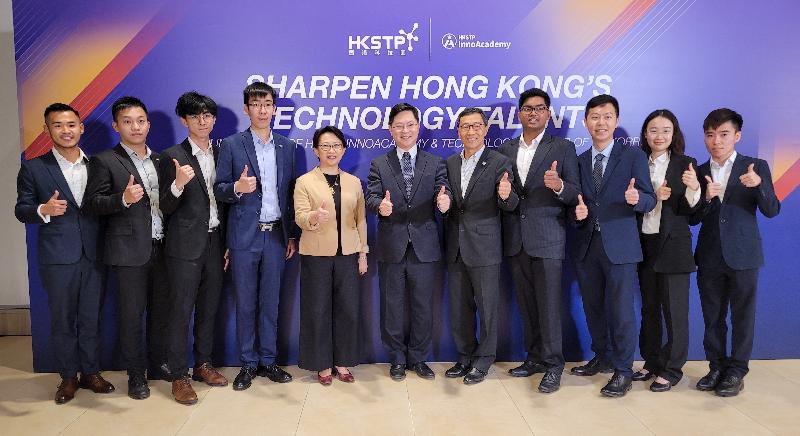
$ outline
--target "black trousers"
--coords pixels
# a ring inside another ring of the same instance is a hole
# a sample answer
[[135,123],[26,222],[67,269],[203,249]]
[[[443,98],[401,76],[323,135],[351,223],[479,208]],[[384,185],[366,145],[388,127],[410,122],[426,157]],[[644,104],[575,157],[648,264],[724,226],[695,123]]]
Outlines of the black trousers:
[[[697,278],[705,327],[704,339],[703,343],[707,359],[712,370],[718,370],[730,375],[744,377],[749,371],[749,362],[753,346],[757,285],[759,269],[734,270],[723,264],[714,268],[699,268]],[[731,340],[731,355],[727,355],[727,313],[730,305],[732,331]]]
[[223,282],[223,269],[224,263],[219,230],[209,232],[206,249],[198,259],[186,260],[168,256],[167,261],[171,290],[170,344],[169,348],[168,365],[173,374],[179,376],[188,376],[188,332],[193,312],[194,314],[194,331],[193,354],[195,367],[211,361],[216,316]]
[[358,254],[333,256],[301,256],[299,367],[311,371],[319,371],[337,366],[356,366],[360,360],[359,344],[360,294],[358,266]]
[[[640,352],[645,361],[644,368],[649,371],[667,380],[672,384],[676,384],[683,376],[682,368],[687,360],[689,335],[688,328],[689,273],[659,273],[652,270],[659,253],[660,234],[641,235],[644,256],[638,272],[642,300],[641,317],[641,326],[639,340]],[[664,332],[663,326],[666,328],[667,343],[662,340]]]
[[[431,350],[432,338],[432,311],[434,290],[441,288],[442,282],[441,262],[421,262],[416,255],[410,242],[403,258],[399,263],[379,262],[380,290],[380,324],[382,341],[389,354],[391,364],[413,364],[426,361]],[[406,313],[410,322],[406,323]]]
[[80,260],[73,264],[54,265],[50,264],[40,264],[40,277],[48,298],[53,349],[58,370],[62,378],[68,378],[76,376],[78,372],[89,375],[98,373],[100,369],[99,358],[99,330],[100,314],[103,298],[104,266],[98,262],[89,260],[83,254]]
[[543,363],[555,370],[564,369],[564,359],[562,351],[561,312],[561,286],[562,260],[531,257],[522,249],[518,254],[510,258],[513,279],[515,283],[517,302],[520,311],[527,355],[527,360]]
[[[169,295],[169,284],[163,252],[163,242],[154,240],[150,260],[142,266],[114,266],[119,282],[118,308],[119,312],[119,340],[123,364],[129,374],[143,374],[147,367],[155,368],[167,362],[169,339],[169,318],[170,314]],[[143,330],[142,316],[146,313],[146,354],[142,346]]]
[[[500,264],[478,267],[468,267],[458,255],[455,262],[449,264],[448,275],[450,321],[452,333],[461,364],[487,371],[496,358],[497,336],[497,316],[499,292]],[[479,323],[475,312],[480,317],[479,336],[476,339],[476,329]]]

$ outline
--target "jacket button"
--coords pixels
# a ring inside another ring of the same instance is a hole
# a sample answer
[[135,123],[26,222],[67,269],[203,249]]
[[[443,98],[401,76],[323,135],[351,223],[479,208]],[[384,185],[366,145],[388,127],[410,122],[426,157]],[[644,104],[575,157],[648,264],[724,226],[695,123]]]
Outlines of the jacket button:
[[411,205],[407,205],[407,208],[410,209],[411,207]]
[[521,219],[525,219],[526,217],[523,213],[521,216]]
[[722,219],[720,219],[720,223],[724,224],[726,221],[724,218]]
[[526,198],[526,196],[524,195],[520,195],[519,198],[521,200],[525,200]]

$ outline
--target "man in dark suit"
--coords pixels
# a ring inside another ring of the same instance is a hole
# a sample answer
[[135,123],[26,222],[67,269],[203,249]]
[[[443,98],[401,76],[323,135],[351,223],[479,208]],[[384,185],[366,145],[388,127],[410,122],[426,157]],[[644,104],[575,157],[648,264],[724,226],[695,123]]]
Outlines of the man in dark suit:
[[[378,256],[380,281],[381,331],[382,340],[390,356],[390,376],[396,380],[404,380],[406,367],[413,370],[422,378],[432,379],[435,375],[425,362],[431,350],[433,319],[432,309],[434,291],[441,288],[442,280],[440,239],[435,217],[435,210],[446,214],[451,204],[445,163],[442,158],[418,149],[417,142],[419,134],[419,110],[405,102],[393,106],[389,114],[389,127],[397,148],[372,160],[368,180],[366,207],[378,215]],[[409,314],[410,325],[405,326],[406,306]],[[405,339],[405,331],[409,331],[409,340]]]
[[578,157],[582,194],[576,207],[577,231],[573,253],[588,327],[592,340],[591,348],[595,355],[588,364],[572,368],[571,374],[586,376],[614,370],[613,378],[600,390],[604,396],[623,397],[631,387],[633,371],[632,366],[637,340],[637,333],[634,303],[637,264],[642,258],[636,214],[650,212],[656,205],[646,157],[642,150],[614,143],[613,133],[619,122],[619,104],[613,96],[603,94],[591,98],[586,106],[584,121],[593,143],[591,148]]
[[545,394],[559,390],[564,363],[562,350],[560,313],[562,262],[565,255],[565,221],[568,206],[574,206],[577,200],[579,177],[575,147],[572,142],[549,135],[545,131],[550,115],[550,96],[541,89],[533,88],[522,93],[519,98],[518,117],[523,127],[522,135],[504,142],[499,149],[513,164],[514,190],[519,195],[519,205],[514,211],[503,213],[503,237],[504,255],[510,257],[511,265],[523,327],[527,357],[523,364],[508,371],[514,377],[527,377],[536,373],[545,373],[537,389]]
[[[764,160],[739,154],[735,150],[735,145],[741,138],[742,116],[730,109],[723,108],[711,111],[704,121],[705,144],[711,158],[697,169],[704,200],[692,223],[702,222],[695,254],[698,267],[697,279],[705,327],[703,344],[711,371],[696,384],[699,390],[714,391],[718,396],[736,396],[743,388],[743,379],[747,372],[753,344],[757,285],[759,268],[763,265],[764,259],[756,214],[757,210],[770,219],[780,213],[780,203],[775,194],[769,167]],[[726,352],[728,306],[730,306],[732,331],[730,357]]]
[[226,242],[229,250],[236,299],[237,335],[242,367],[233,384],[233,390],[243,390],[249,388],[255,375],[265,376],[275,382],[284,383],[292,380],[291,375],[276,365],[278,312],[280,291],[285,261],[294,254],[298,231],[294,222],[293,189],[295,178],[295,144],[287,138],[272,131],[269,124],[275,111],[276,91],[264,82],[255,82],[244,89],[244,113],[250,118],[250,128],[224,139],[220,147],[214,194],[218,200],[231,204],[228,214]]
[[82,208],[87,178],[86,156],[78,146],[84,127],[76,110],[64,103],[54,103],[46,108],[44,114],[45,123],[44,128],[53,142],[52,151],[29,161],[23,161],[17,180],[17,201],[14,215],[23,223],[38,225],[38,257],[41,282],[48,296],[51,324],[52,339],[58,371],[62,379],[55,396],[55,403],[63,404],[71,400],[80,386],[98,393],[114,392],[114,386],[101,377],[98,352],[99,344],[99,323],[105,270],[101,263],[98,245],[99,222],[97,218],[86,213]]
[[[447,228],[447,249],[450,320],[452,332],[459,357],[455,365],[446,371],[445,375],[450,378],[463,377],[464,384],[474,384],[483,381],[495,359],[497,339],[497,309],[500,281],[500,265],[502,261],[501,211],[512,211],[517,207],[518,199],[512,188],[514,177],[511,162],[503,155],[486,147],[484,142],[488,129],[486,116],[480,108],[468,108],[458,114],[458,133],[463,145],[463,152],[447,158],[448,179],[451,184],[455,204],[448,213]],[[476,338],[476,309],[480,320],[480,342]]]
[[194,365],[192,378],[212,386],[227,386],[227,379],[211,365],[215,322],[223,281],[223,242],[221,238],[221,209],[213,193],[213,184],[216,177],[215,162],[216,148],[211,146],[210,135],[216,119],[217,105],[211,98],[194,92],[187,92],[178,99],[175,111],[188,131],[188,139],[162,152],[160,161],[162,178],[160,190],[160,207],[164,215],[167,230],[165,247],[171,291],[171,309],[169,366],[173,375],[172,393],[178,403],[185,404],[197,403],[197,396],[191,385],[188,374],[187,331],[194,312]]
[[[89,164],[89,181],[86,189],[87,207],[92,214],[106,216],[104,262],[113,267],[119,281],[118,302],[121,357],[128,374],[128,396],[134,399],[146,399],[150,394],[147,379],[170,380],[167,361],[169,314],[169,288],[163,253],[164,231],[162,215],[159,206],[158,155],[147,146],[146,139],[150,126],[145,105],[138,98],[125,96],[112,103],[113,128],[120,134],[120,143],[113,148],[91,158]],[[147,355],[142,349],[142,316],[147,310]]]

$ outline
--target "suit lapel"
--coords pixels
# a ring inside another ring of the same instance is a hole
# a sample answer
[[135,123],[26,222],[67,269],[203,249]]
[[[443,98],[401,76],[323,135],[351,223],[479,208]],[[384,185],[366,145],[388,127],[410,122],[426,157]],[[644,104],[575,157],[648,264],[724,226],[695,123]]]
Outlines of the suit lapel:
[[[260,169],[258,163],[257,155],[255,149],[254,140],[252,132],[249,129],[241,133],[243,134],[241,138],[243,147],[244,148],[250,162],[250,168],[259,183],[261,182],[260,177]],[[252,174],[248,174],[249,176]]]
[[723,203],[727,203],[730,197],[730,193],[732,192],[732,188],[739,182],[739,176],[745,173],[746,167],[742,155],[737,153],[737,156],[732,165],[731,171],[725,188]]
[[452,176],[451,180],[449,180],[457,205],[461,205],[463,202],[463,196],[461,184],[461,176],[460,178],[462,164],[460,155],[456,155],[455,159],[452,160],[452,164],[448,164],[448,168],[449,172]]
[[[276,170],[276,190],[280,191],[281,183],[282,185],[284,167],[285,151],[282,143],[280,144],[278,143],[278,139],[273,132],[273,138],[275,154]],[[280,195],[278,195],[279,202],[280,204]],[[282,205],[279,206],[282,208]]]
[[134,176],[134,181],[138,184],[143,186],[144,185],[140,175],[128,153],[123,149],[122,145],[118,144],[114,149],[115,155],[119,162],[121,163],[128,173]]
[[71,202],[77,207],[79,206],[76,201],[72,192],[54,155],[52,154],[57,151],[53,150],[49,153],[46,153],[43,157],[43,161],[49,173],[50,173],[59,189],[59,193],[63,195],[64,198]]
[[[411,195],[410,193],[409,201],[413,198],[420,183],[422,177],[425,171],[427,166],[428,160],[424,154],[418,149],[416,159],[412,184]],[[435,189],[438,187],[434,187]]]
[[466,192],[464,196],[464,201],[468,198],[477,181],[481,176],[486,169],[488,165],[488,163],[490,152],[488,148],[484,148],[478,163],[477,164],[470,179]]
[[521,135],[513,139],[512,140],[510,145],[512,152],[510,156],[508,156],[511,161],[514,174],[514,185],[516,189],[520,192],[522,192],[523,188],[521,184],[521,177],[519,173],[519,169],[517,165],[519,151],[520,147],[520,142],[522,137]]
[[208,193],[203,173],[198,160],[192,152],[191,145],[187,139],[181,144],[186,156],[186,158],[192,167],[195,173],[194,179],[199,183],[204,193],[208,198]]
[[[603,193],[608,183],[615,168],[619,162],[620,155],[621,155],[623,150],[622,145],[614,144],[607,164],[602,178],[599,194]],[[627,187],[627,180],[626,185]]]
[[545,133],[543,136],[541,141],[536,150],[527,175],[525,185],[526,189],[532,182],[533,178],[532,176],[537,173],[539,168],[543,163],[552,148],[552,137]]
[[402,171],[399,160],[396,153],[396,149],[384,155],[386,156],[387,163],[392,173],[394,179],[401,193],[403,193],[403,199],[405,192],[405,183],[402,175]]
[[597,194],[594,191],[594,183],[592,179],[592,159],[591,148],[579,156],[579,161],[580,173],[583,180],[582,186],[586,187],[590,187],[590,192],[586,192],[582,189],[584,197],[591,196],[591,198],[595,198]]

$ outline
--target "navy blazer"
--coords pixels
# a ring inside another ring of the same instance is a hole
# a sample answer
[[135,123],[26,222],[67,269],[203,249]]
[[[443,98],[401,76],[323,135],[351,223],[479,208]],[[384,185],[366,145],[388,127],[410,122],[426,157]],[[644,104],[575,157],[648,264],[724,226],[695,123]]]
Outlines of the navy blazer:
[[[646,154],[640,149],[614,143],[600,186],[599,193],[595,192],[592,173],[593,165],[591,147],[578,157],[583,199],[589,211],[588,217],[577,223],[577,232],[574,242],[573,256],[579,261],[583,260],[587,253],[592,235],[595,219],[599,219],[601,238],[606,255],[613,264],[637,263],[643,260],[636,214],[649,212],[655,207],[656,201],[650,177]],[[635,187],[639,192],[639,202],[633,207],[625,201],[624,194],[631,178],[635,178]],[[574,209],[571,216],[574,220]]]
[[[544,133],[541,141],[536,150],[528,172],[524,187],[520,182],[520,175],[516,164],[519,147],[519,137],[507,140],[499,148],[500,153],[508,157],[513,166],[514,176],[514,189],[519,195],[519,205],[515,210],[503,213],[503,243],[505,256],[516,256],[523,248],[530,257],[557,259],[564,259],[565,254],[567,206],[574,206],[577,202],[580,180],[575,147],[572,142]],[[552,190],[544,185],[544,173],[549,170],[553,161],[557,162],[557,171],[564,183],[564,188],[560,195],[556,195]]]
[[[409,239],[418,259],[423,262],[433,262],[441,259],[442,253],[436,218],[436,198],[442,186],[453,200],[448,183],[446,166],[443,159],[418,148],[415,165],[410,200],[405,199],[405,182],[396,149],[375,158],[371,162],[367,183],[366,208],[378,216],[377,256],[379,261],[394,263],[400,262],[405,254]],[[386,217],[379,214],[379,207],[387,190],[390,192],[393,209],[392,215]]]
[[[88,213],[78,205],[52,151],[29,161],[23,161],[17,179],[17,201],[15,207],[15,216],[21,222],[29,224],[40,224],[37,245],[39,264],[71,264],[79,261],[83,252],[90,261],[100,260],[99,238],[100,224],[98,218]],[[47,203],[57,189],[59,193],[59,199],[68,201],[65,214],[61,216],[51,216],[49,224],[45,224],[37,212],[39,205]]]
[[[228,248],[235,250],[248,249],[258,232],[258,225],[262,202],[260,171],[251,131],[248,129],[225,138],[220,145],[214,193],[218,201],[231,204],[228,210],[226,239]],[[295,174],[296,150],[295,143],[283,136],[272,131],[275,149],[277,172],[277,187],[282,235],[286,244],[289,239],[298,239],[299,231],[295,224],[293,201],[293,192],[296,178]],[[257,177],[257,186],[254,192],[237,196],[234,192],[234,184],[239,178],[245,165],[249,166],[248,175]]]
[[[703,207],[692,217],[692,225],[702,222],[695,254],[695,259],[699,268],[717,268],[722,260],[729,267],[735,270],[756,269],[764,264],[763,250],[755,210],[760,210],[763,215],[769,218],[779,215],[781,205],[775,193],[768,164],[764,160],[743,155],[737,153],[726,188],[723,202],[715,196],[709,204],[705,199],[705,194],[707,182],[705,176],[711,176],[709,160],[698,168],[698,178],[702,188],[701,201]],[[741,183],[739,177],[747,172],[749,164],[754,164],[754,170],[761,178],[761,184],[754,188],[748,188]]]

